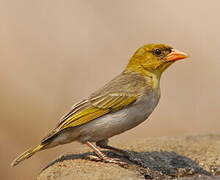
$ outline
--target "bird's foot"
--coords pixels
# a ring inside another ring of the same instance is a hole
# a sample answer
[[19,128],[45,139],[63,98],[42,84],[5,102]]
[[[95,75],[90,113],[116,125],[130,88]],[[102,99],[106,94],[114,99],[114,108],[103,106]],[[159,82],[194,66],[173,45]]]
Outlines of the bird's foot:
[[125,167],[129,165],[125,162],[121,161],[121,159],[115,158],[111,158],[106,156],[101,158],[97,156],[91,155],[87,157],[89,158],[88,159],[92,161],[98,161],[96,162],[101,161],[107,163],[111,163],[118,164],[120,166]]
[[112,163],[117,164],[121,166],[125,166],[129,165],[125,162],[121,161],[121,159],[115,158],[106,157],[106,158],[102,160],[107,163]]
[[97,156],[93,155],[90,155],[85,158],[92,161],[97,161],[97,162],[102,160]]

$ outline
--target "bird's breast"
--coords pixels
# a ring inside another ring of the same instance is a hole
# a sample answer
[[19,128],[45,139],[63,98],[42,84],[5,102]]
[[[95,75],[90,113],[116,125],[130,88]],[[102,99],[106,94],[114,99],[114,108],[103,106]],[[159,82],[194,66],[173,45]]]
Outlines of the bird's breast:
[[145,120],[151,114],[158,103],[159,101],[160,95],[159,91],[153,91],[149,93],[140,97],[133,105],[134,106],[128,107],[128,116],[131,116],[131,118],[133,121],[138,123],[138,124]]

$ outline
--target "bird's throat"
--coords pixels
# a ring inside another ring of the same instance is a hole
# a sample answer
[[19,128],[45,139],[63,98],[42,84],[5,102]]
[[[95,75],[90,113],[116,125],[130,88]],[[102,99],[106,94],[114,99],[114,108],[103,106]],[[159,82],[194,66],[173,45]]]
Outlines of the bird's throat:
[[143,76],[147,79],[148,79],[149,83],[151,83],[151,87],[154,89],[159,89],[159,88],[161,73],[160,71],[153,71],[143,68],[145,67],[139,66],[140,67],[136,66],[135,65],[135,69],[133,66],[133,68],[130,66],[126,68],[125,71],[125,72],[129,72],[127,73],[132,72],[130,73],[134,72],[139,74]]

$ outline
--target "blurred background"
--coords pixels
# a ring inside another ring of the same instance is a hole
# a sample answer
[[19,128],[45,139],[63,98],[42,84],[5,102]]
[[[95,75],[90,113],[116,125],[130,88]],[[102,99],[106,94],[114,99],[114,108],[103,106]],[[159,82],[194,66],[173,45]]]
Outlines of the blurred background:
[[165,72],[161,82],[162,97],[159,105],[147,121],[135,128],[119,136],[112,138],[111,142],[131,140],[153,136],[171,136],[193,134],[219,133],[220,125],[220,95],[219,91],[220,85],[220,56],[219,51],[220,45],[220,23],[219,0],[206,1],[196,0],[188,0],[180,1],[172,0],[166,1],[156,0],[152,1],[140,0],[114,0],[110,1],[96,0],[92,1],[86,0],[68,0],[64,1],[56,0],[23,0],[17,1],[7,0],[0,0],[0,80],[1,84],[0,93],[0,112],[1,116],[0,137],[0,157],[1,161],[0,168],[0,179],[34,179],[41,169],[58,156],[67,152],[78,153],[80,148],[87,148],[76,143],[62,146],[37,154],[27,161],[12,169],[9,164],[16,156],[28,148],[35,145],[55,126],[59,119],[72,105],[97,89],[121,72],[136,49],[146,43],[166,43],[189,54],[190,58],[176,63]]

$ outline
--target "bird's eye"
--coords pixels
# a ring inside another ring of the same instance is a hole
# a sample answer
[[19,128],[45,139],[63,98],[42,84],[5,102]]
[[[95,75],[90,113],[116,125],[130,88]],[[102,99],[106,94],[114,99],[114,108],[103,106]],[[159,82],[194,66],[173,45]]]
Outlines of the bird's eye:
[[161,53],[162,53],[160,49],[155,49],[154,52],[156,55],[161,55]]

